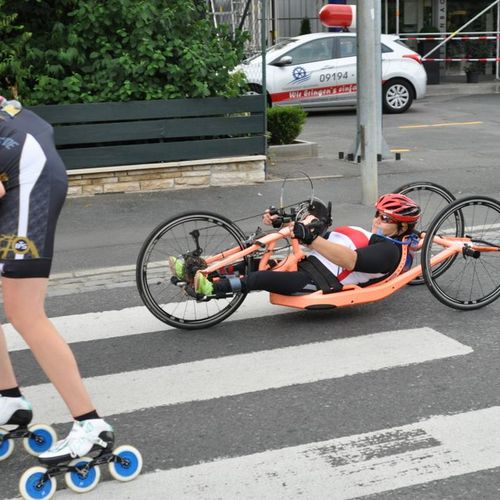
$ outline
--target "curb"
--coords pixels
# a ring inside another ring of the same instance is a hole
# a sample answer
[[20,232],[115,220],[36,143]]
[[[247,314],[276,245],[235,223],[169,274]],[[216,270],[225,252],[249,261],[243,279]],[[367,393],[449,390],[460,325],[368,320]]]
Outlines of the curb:
[[272,160],[291,159],[312,158],[318,156],[318,147],[317,143],[300,140],[295,140],[293,144],[279,145],[268,146],[268,152],[269,156]]

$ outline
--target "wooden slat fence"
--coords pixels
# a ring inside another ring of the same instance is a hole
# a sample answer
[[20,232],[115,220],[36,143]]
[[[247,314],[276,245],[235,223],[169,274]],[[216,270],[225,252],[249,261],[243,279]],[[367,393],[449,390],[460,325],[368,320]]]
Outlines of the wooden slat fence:
[[236,98],[215,97],[211,98],[140,101],[121,103],[100,103],[36,106],[30,108],[54,126],[56,145],[66,165],[68,170],[85,168],[205,159],[249,155],[263,155],[266,149],[264,103],[261,96],[243,96]]

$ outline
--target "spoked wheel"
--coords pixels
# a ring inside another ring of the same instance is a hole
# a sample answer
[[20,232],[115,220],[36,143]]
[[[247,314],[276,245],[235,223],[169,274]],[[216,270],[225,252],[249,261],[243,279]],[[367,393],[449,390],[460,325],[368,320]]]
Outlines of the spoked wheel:
[[[426,232],[436,215],[456,199],[454,195],[448,190],[441,185],[430,182],[414,182],[403,185],[393,192],[406,195],[418,204],[422,210],[420,219],[415,229],[421,232]],[[449,230],[453,231],[454,236],[463,236],[463,220],[459,211],[453,220],[449,220],[451,224]],[[452,264],[452,258],[435,267],[433,271],[437,276],[446,270],[446,266]],[[414,257],[412,267],[421,265],[421,259],[420,252],[417,252]],[[425,283],[423,277],[420,276],[410,282],[410,285],[417,285]]]
[[[464,310],[480,308],[496,300],[500,295],[500,201],[487,197],[470,196],[456,201],[439,213],[429,228],[422,249],[423,276],[428,287],[435,297],[447,306]],[[430,259],[441,251],[443,247],[434,241],[434,236],[450,237],[453,233],[448,229],[454,225],[458,215],[463,220],[465,237],[471,239],[470,245],[454,258],[447,260],[446,270],[438,275],[431,269]]]
[[[241,229],[225,217],[209,212],[198,213],[188,212],[170,219],[155,228],[147,238],[139,253],[136,271],[136,280],[139,293],[147,308],[160,320],[174,327],[185,329],[198,329],[208,327],[216,324],[234,313],[244,300],[245,294],[236,292],[232,297],[200,301],[188,294],[185,287],[179,286],[178,281],[169,268],[169,257],[185,257],[189,255],[205,259],[235,247],[244,248],[245,236]],[[242,261],[238,266],[238,271],[242,274],[246,274],[248,261]]]

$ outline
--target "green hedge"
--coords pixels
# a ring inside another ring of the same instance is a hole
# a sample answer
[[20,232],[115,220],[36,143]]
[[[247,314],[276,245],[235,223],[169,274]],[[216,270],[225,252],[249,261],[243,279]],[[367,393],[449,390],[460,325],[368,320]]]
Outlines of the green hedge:
[[274,145],[291,144],[301,132],[307,116],[306,112],[301,107],[287,106],[275,107],[268,109],[267,122],[267,126],[270,137],[270,144]]
[[8,34],[3,28],[0,43],[0,55],[10,54],[11,65],[0,65],[0,94],[21,99],[27,104],[42,104],[141,100],[240,95],[244,80],[241,75],[231,75],[231,71],[242,59],[245,34],[239,32],[234,38],[225,25],[216,30],[207,12],[207,2],[196,0],[53,0],[16,0],[15,2],[0,0],[3,22],[9,18],[10,25]]

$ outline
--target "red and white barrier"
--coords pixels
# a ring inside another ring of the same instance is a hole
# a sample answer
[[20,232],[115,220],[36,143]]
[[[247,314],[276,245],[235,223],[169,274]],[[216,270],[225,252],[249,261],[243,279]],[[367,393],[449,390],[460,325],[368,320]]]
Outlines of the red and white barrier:
[[319,13],[319,18],[322,24],[327,27],[347,28],[356,29],[356,6],[351,5],[329,4],[322,7]]
[[[500,36],[461,36],[459,37],[453,37],[448,41],[459,40],[495,40],[500,39]],[[419,41],[432,40],[444,40],[448,38],[439,36],[428,36],[410,37],[400,36],[401,39],[408,40],[415,40]]]
[[423,61],[447,62],[458,62],[462,61],[483,62],[500,62],[500,58],[423,58]]

